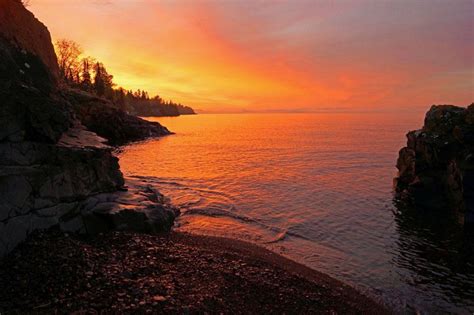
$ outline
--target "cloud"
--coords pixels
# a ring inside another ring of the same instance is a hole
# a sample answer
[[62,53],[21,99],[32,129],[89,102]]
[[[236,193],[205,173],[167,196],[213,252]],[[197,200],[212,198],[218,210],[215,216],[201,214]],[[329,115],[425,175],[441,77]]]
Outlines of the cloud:
[[292,108],[311,111],[329,107],[338,108],[377,109],[381,107],[422,106],[436,102],[468,103],[473,99],[474,81],[466,74],[473,73],[474,37],[472,1],[458,0],[454,3],[441,0],[393,1],[384,0],[338,1],[171,1],[66,1],[36,0],[33,10],[51,29],[54,37],[67,37],[77,41],[91,54],[104,62],[120,84],[131,88],[143,87],[154,93],[202,108],[217,108],[221,106],[248,107],[273,110]]

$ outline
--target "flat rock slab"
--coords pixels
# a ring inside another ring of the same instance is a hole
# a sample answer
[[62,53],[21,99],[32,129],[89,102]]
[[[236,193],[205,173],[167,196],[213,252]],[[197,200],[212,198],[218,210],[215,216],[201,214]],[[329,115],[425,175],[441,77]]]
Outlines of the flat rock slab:
[[74,126],[63,133],[61,137],[58,142],[59,146],[69,147],[82,148],[90,147],[102,149],[110,149],[112,148],[105,144],[107,140],[99,136],[93,132],[89,131],[78,121],[74,121]]

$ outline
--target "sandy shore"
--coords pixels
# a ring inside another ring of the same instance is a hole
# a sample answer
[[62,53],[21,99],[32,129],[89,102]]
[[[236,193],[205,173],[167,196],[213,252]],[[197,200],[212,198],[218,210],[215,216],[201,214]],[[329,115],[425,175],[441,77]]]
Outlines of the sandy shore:
[[85,314],[106,311],[132,313],[277,313],[383,314],[389,313],[385,308],[346,285],[323,274],[255,245],[235,240],[178,233],[162,236],[117,232],[84,238],[56,232],[36,234],[0,263],[0,313],[63,313],[80,312]]

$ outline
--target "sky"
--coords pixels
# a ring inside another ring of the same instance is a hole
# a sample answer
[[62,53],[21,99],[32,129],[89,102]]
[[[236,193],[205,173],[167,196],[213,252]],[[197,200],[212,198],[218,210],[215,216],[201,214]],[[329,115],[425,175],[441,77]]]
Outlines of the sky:
[[299,0],[277,1],[224,0],[31,0],[30,10],[49,28],[54,40],[64,38],[74,40],[82,46],[85,55],[93,56],[104,63],[118,85],[128,89],[145,89],[151,94],[186,104],[204,112],[289,111],[295,112],[342,111],[370,111],[426,109],[432,104],[446,104],[467,105],[474,101],[474,0]]

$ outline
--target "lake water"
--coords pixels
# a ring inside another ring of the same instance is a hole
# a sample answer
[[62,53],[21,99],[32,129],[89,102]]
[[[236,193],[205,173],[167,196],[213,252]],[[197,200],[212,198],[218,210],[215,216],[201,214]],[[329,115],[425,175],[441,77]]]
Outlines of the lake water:
[[177,230],[242,239],[259,244],[343,281],[403,312],[452,312],[469,314],[474,312],[474,277],[473,236],[463,230],[453,218],[419,213],[395,201],[392,188],[398,150],[406,143],[405,132],[422,127],[424,113],[414,114],[340,114],[235,114],[183,116],[172,118],[149,118],[166,126],[177,134],[130,145],[119,154],[121,167],[126,176],[140,177],[170,197],[173,203],[181,207],[182,215],[177,222]]

